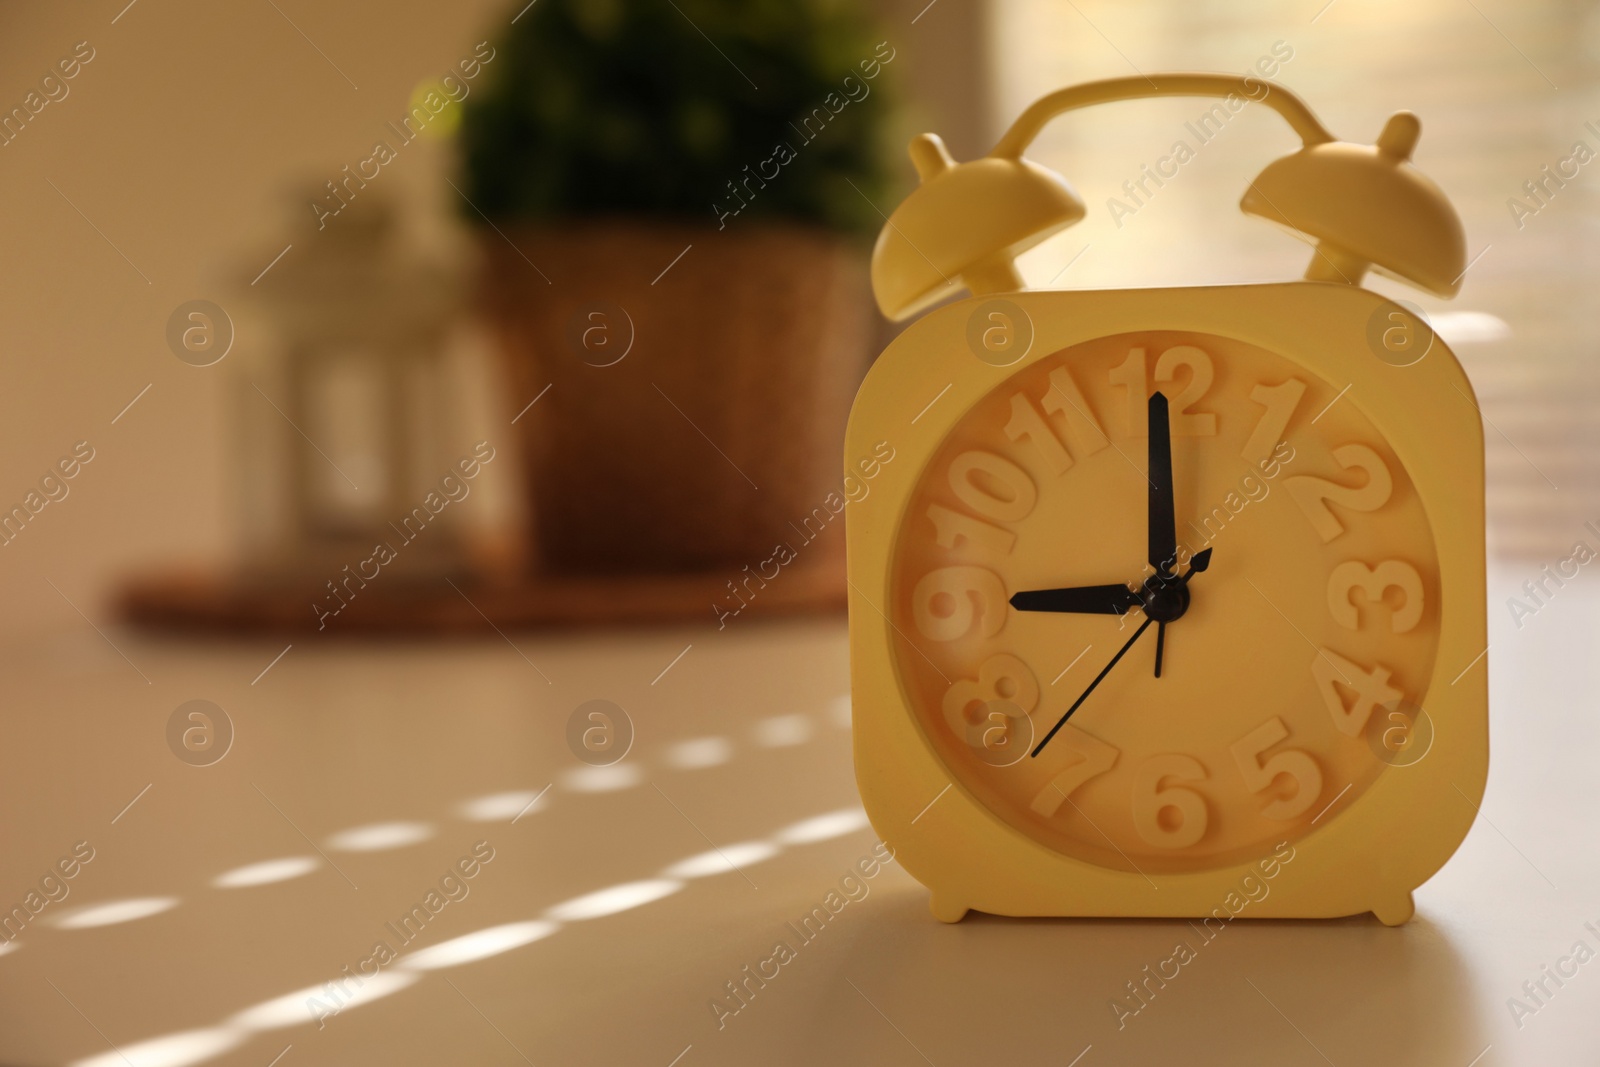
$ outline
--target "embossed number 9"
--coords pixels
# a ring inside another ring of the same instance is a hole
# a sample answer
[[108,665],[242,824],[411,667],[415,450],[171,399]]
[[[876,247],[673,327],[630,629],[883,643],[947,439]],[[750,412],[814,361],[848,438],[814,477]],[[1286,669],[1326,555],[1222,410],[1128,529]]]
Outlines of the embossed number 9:
[[976,626],[984,637],[996,635],[1004,624],[1007,600],[1004,586],[999,577],[985,568],[973,566],[949,566],[932,571],[919,581],[913,593],[913,611],[917,629],[926,639],[943,642],[953,641],[966,635]]

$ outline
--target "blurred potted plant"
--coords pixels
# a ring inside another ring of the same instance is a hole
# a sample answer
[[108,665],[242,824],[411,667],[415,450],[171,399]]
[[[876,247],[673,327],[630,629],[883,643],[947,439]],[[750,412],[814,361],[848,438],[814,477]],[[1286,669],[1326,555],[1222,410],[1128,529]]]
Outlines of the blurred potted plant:
[[880,135],[888,117],[882,74],[895,55],[852,0],[541,0],[514,22],[484,83],[464,102],[464,192],[487,258],[486,300],[509,357],[513,411],[539,397],[518,419],[541,566],[556,573],[682,572],[741,565],[769,557],[777,540],[798,544],[796,525],[840,490],[843,424],[874,333],[865,272],[865,241],[878,228],[887,174]]

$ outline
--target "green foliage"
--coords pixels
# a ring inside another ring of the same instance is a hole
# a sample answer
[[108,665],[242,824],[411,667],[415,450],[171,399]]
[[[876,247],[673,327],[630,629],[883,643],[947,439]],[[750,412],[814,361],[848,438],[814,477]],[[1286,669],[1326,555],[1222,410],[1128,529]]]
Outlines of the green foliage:
[[[719,212],[740,207],[728,185],[756,173],[783,143],[794,155],[764,187],[752,182],[753,198],[730,227],[758,217],[815,223],[832,229],[873,233],[883,220],[862,195],[881,202],[886,182],[883,132],[890,114],[884,88],[892,69],[879,63],[894,50],[880,44],[862,0],[537,0],[500,41],[485,80],[465,101],[461,132],[467,196],[492,219],[540,221],[599,215],[662,216],[716,224]],[[818,108],[825,119],[813,118],[810,141],[800,127]]]

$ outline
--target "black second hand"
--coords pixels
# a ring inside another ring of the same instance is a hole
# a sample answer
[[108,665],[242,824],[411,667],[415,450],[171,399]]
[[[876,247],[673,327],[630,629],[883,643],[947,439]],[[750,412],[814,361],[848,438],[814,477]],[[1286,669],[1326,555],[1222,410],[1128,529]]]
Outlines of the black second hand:
[[1090,684],[1087,688],[1044,737],[1030,754],[1030,758],[1035,757],[1066,723],[1071,716],[1085,701],[1107,674],[1111,671],[1124,655],[1155,620],[1147,617],[1144,622]]
[[[1147,615],[1145,621],[1060,719],[1030,753],[1030,758],[1035,757],[1055,735],[1145,631],[1155,620]],[[1179,586],[1186,586],[1193,576],[1208,569],[1213,549],[1207,548],[1193,557],[1190,567],[1178,581]]]

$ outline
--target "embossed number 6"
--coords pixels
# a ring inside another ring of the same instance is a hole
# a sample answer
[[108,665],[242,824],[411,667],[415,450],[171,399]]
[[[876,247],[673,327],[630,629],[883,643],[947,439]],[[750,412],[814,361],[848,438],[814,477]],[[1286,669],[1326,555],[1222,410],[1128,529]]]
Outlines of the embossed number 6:
[[[1207,778],[1205,769],[1196,758],[1182,754],[1163,754],[1150,757],[1137,769],[1133,786],[1133,822],[1141,838],[1154,847],[1172,849],[1183,848],[1198,842],[1204,835],[1208,819],[1208,811],[1203,797],[1193,790],[1175,785],[1162,788],[1162,782],[1168,778],[1191,781]],[[1161,815],[1169,809],[1177,813],[1176,825],[1171,825]]]

